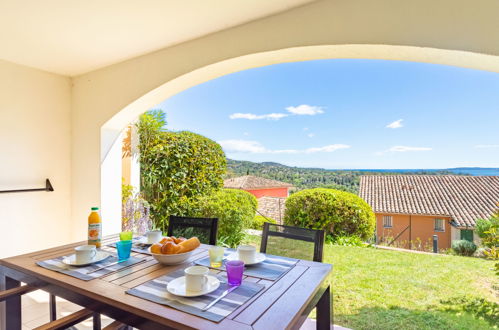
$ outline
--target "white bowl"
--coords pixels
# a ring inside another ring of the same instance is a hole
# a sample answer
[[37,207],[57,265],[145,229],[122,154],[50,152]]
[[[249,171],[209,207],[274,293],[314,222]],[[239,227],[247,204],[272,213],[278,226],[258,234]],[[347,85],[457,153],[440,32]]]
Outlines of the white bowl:
[[155,259],[160,263],[166,265],[174,265],[179,264],[184,262],[191,256],[193,251],[195,251],[195,249],[191,251],[185,253],[175,254],[159,254],[151,253],[150,248],[148,250]]

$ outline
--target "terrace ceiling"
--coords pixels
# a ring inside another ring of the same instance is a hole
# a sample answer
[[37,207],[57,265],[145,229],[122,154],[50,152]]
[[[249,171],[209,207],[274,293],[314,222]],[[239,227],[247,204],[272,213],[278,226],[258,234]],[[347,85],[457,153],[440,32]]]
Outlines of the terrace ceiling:
[[269,16],[314,1],[312,0],[218,0],[214,1],[200,0],[91,0],[79,1],[57,0],[1,0],[0,5],[0,59],[64,75],[75,76],[148,53],[238,25]]

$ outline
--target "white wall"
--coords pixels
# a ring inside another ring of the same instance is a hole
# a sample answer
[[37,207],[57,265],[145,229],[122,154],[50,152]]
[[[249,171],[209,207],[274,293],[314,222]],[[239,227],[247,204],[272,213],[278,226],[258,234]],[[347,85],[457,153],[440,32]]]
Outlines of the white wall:
[[19,254],[59,245],[70,241],[70,132],[70,79],[68,78],[21,66],[0,60],[0,190],[44,187],[46,178],[51,179],[55,192],[36,192],[8,194],[0,194],[0,258]]
[[481,239],[478,235],[476,231],[477,230],[473,230],[473,240],[476,245],[480,246],[482,243]]
[[460,229],[453,227],[455,226],[450,226],[451,230],[451,242],[455,240],[460,240],[461,238],[460,233]]
[[[117,233],[121,231],[121,222],[122,218],[121,211],[122,198],[121,200],[122,170],[122,143],[124,136],[123,131],[121,132],[116,132],[118,137],[104,158],[101,164],[101,204],[102,232],[103,236]],[[108,134],[114,134],[114,132],[102,132],[103,135]]]

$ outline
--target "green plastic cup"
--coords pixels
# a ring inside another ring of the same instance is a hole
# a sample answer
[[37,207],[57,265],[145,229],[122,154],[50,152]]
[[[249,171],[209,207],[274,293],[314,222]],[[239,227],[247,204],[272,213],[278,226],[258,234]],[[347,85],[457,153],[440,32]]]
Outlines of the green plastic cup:
[[124,231],[126,232],[121,232],[120,235],[120,239],[121,241],[125,241],[132,240],[133,236],[133,233],[130,231]]

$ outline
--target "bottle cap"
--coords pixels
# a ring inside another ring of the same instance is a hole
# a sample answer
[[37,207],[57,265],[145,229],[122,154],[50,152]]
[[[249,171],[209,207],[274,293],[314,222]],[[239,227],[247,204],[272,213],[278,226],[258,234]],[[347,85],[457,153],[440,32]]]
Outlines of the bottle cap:
[[93,211],[96,211],[100,209],[97,207],[91,207],[92,212]]

